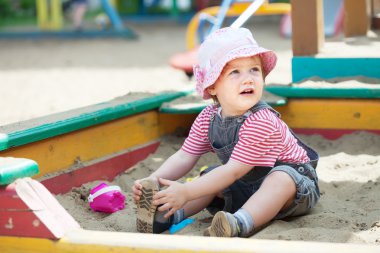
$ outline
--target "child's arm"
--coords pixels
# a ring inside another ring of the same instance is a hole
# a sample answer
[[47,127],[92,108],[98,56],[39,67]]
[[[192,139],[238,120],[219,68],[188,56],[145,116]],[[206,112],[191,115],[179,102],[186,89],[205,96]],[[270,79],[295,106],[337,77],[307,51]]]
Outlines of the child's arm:
[[155,200],[154,204],[157,205],[163,204],[158,211],[171,210],[164,216],[168,217],[177,210],[183,207],[183,205],[187,202],[207,195],[216,194],[224,189],[246,174],[252,169],[252,165],[246,165],[230,159],[227,164],[218,167],[197,179],[187,183],[183,184],[165,179],[159,178],[161,184],[169,186],[168,188],[157,193],[154,198]]
[[152,173],[150,177],[161,178],[163,178],[171,180],[176,180],[182,177],[191,170],[199,159],[201,157],[192,155],[180,149],[165,161],[156,171]]
[[[152,173],[149,177],[155,179],[162,178],[172,180],[176,180],[180,178],[190,171],[199,159],[199,156],[196,156],[189,154],[181,149],[180,149],[165,161],[156,171]],[[141,195],[141,187],[140,180],[136,180],[132,186],[133,198],[136,204],[139,200]]]

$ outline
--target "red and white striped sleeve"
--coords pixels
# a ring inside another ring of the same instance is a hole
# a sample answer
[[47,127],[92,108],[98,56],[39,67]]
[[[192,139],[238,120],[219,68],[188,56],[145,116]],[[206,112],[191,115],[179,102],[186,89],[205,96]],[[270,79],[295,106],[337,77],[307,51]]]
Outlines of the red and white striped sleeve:
[[230,159],[232,159],[251,166],[265,166],[272,167],[275,163],[277,161],[292,163],[304,163],[309,162],[310,159],[308,158],[307,153],[300,145],[299,147],[297,140],[289,130],[288,126],[284,122],[268,109],[261,110],[249,116],[244,123],[239,132],[239,140],[235,147]]
[[272,167],[279,158],[280,154],[284,148],[282,140],[283,140],[281,131],[274,117],[278,118],[273,113],[268,110],[261,110],[248,117],[241,128],[239,134],[239,139],[230,158],[234,160],[250,166],[265,166]]
[[208,133],[210,122],[210,118],[216,109],[211,105],[202,110],[202,111],[197,117],[194,122],[190,130],[189,134],[181,148],[184,151],[190,154],[200,156],[213,150],[209,142],[208,137]]

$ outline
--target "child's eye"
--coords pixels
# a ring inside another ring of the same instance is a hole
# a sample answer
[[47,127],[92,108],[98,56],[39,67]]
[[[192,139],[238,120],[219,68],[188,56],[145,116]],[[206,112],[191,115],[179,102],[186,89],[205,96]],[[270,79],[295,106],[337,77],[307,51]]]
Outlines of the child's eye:
[[253,72],[257,72],[260,71],[260,68],[258,67],[255,67],[251,68],[252,73]]
[[239,74],[239,71],[237,70],[233,70],[228,74],[232,75],[230,74]]

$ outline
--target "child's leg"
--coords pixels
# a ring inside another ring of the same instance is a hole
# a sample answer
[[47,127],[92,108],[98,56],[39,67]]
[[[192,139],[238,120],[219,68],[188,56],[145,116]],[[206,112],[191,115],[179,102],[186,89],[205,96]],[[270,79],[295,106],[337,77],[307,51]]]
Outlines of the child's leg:
[[244,204],[242,208],[246,210],[251,216],[253,220],[256,227],[258,227],[267,223],[273,219],[281,210],[285,209],[291,205],[295,198],[296,194],[296,186],[294,180],[286,173],[281,171],[277,171],[268,175],[256,193]]
[[189,217],[195,214],[196,214],[204,209],[209,206],[216,196],[214,195],[209,195],[204,197],[187,202],[184,207],[185,218]]
[[183,209],[177,210],[172,216],[168,218],[163,218],[167,211],[156,211],[154,216],[153,227],[153,233],[161,233],[166,230],[170,228],[171,225],[179,223],[185,219],[201,211],[209,205],[214,198],[214,196],[207,196],[192,201],[187,203],[186,204]]
[[225,212],[218,212],[215,216],[210,227],[205,232],[206,235],[225,237],[240,236],[244,237],[249,235],[253,230],[256,227],[263,225],[271,220],[282,210],[290,206],[294,201],[296,194],[296,186],[294,181],[287,173],[280,171],[275,171],[267,176],[257,192],[253,194],[243,206],[242,208],[232,215],[232,214]]

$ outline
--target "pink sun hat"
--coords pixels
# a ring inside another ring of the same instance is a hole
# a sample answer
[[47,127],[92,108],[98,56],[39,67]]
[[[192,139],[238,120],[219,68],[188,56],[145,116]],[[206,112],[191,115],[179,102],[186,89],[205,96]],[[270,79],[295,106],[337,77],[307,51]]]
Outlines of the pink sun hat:
[[237,28],[228,27],[217,30],[209,35],[199,48],[198,57],[199,65],[194,65],[193,70],[196,81],[196,91],[205,99],[211,98],[210,94],[205,90],[216,82],[224,67],[229,61],[239,58],[248,57],[260,55],[264,75],[264,79],[272,70],[276,64],[277,58],[276,54],[272,51],[259,46],[248,29],[244,28]]

